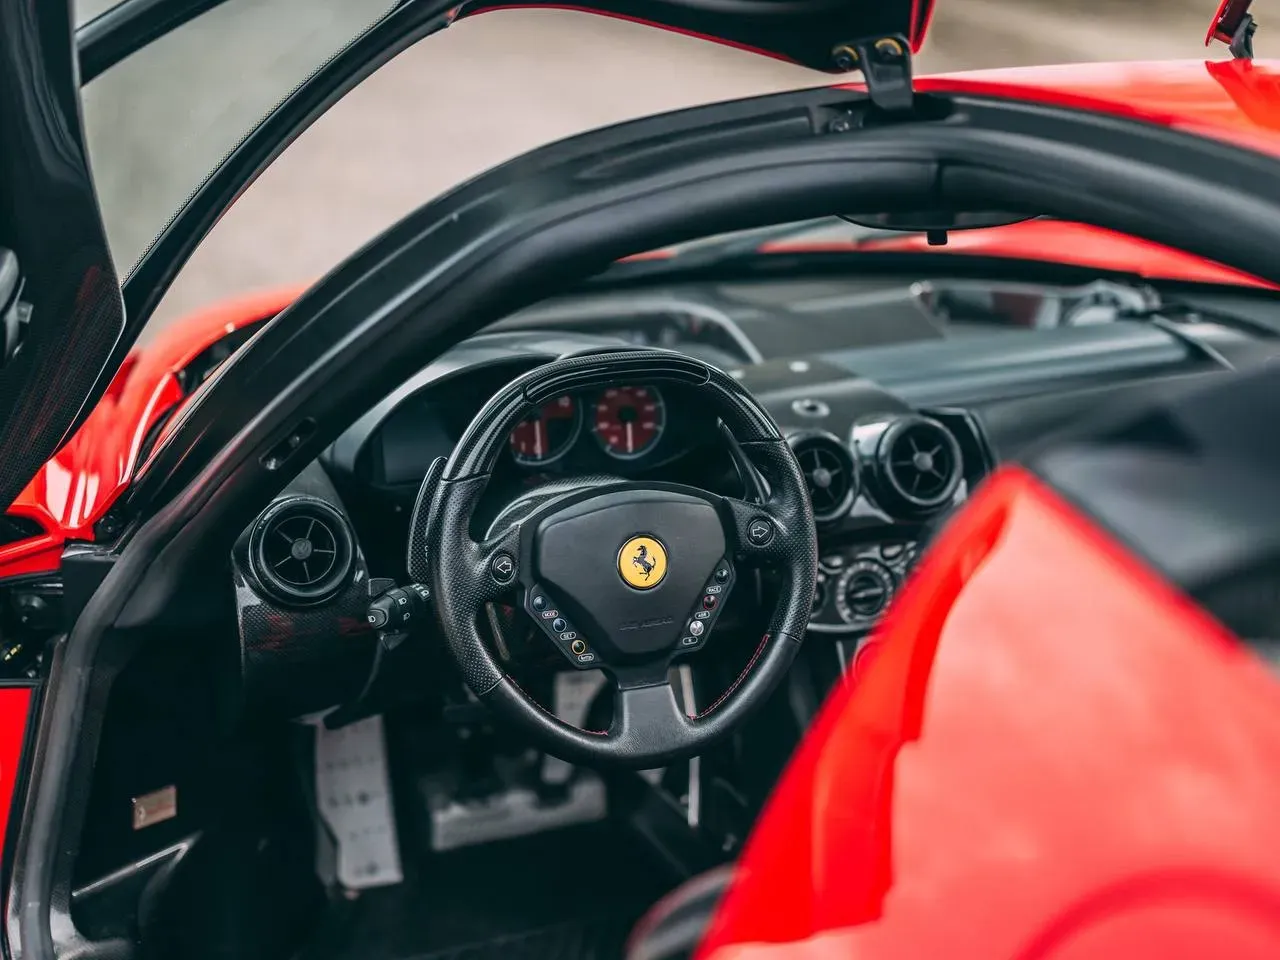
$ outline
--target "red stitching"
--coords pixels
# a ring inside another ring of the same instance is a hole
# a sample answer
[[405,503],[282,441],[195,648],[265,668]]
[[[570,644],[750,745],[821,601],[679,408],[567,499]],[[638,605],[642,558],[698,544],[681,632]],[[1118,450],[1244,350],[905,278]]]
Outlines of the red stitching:
[[723,704],[743,682],[754,667],[770,640],[770,634],[765,634],[755,652],[744,669],[734,682],[706,709],[696,715],[695,719],[702,719]]
[[598,736],[606,736],[608,731],[586,729],[569,724],[558,717],[525,691],[510,674],[504,674],[506,678],[527,701],[549,717],[572,728],[587,734]]

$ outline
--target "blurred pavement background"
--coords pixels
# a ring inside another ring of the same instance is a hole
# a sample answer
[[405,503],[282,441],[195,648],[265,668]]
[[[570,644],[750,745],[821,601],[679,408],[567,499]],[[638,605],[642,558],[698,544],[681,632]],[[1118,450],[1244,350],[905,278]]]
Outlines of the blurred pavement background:
[[[148,332],[197,307],[234,293],[312,280],[407,211],[480,171],[547,141],[641,115],[707,102],[830,82],[830,77],[747,53],[625,22],[564,11],[515,10],[465,20],[423,41],[380,70],[320,119],[254,184],[221,221],[175,283]],[[111,71],[85,89],[85,113],[92,161],[119,270],[125,271],[216,159],[232,147],[242,132],[325,57],[382,12],[387,0],[233,0]],[[1225,57],[1221,44],[1206,52],[1202,39],[1218,0],[942,0],[917,70],[924,72],[1081,61]],[[78,0],[81,21],[110,0]]]

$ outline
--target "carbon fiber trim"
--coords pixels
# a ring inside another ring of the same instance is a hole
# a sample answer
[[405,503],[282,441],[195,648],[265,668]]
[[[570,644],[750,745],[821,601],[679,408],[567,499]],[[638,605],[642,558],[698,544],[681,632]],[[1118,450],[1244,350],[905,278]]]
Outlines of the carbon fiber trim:
[[[254,577],[248,554],[250,534],[258,520],[239,539],[232,554],[232,573],[241,656],[241,706],[252,714],[276,718],[295,718],[346,702],[360,693],[372,667],[377,635],[367,625],[368,573],[364,557],[356,541],[351,569],[343,587],[331,598],[306,608],[291,607],[275,602]],[[340,499],[320,467],[312,463],[263,513],[282,501],[303,497],[321,500],[345,516]]]

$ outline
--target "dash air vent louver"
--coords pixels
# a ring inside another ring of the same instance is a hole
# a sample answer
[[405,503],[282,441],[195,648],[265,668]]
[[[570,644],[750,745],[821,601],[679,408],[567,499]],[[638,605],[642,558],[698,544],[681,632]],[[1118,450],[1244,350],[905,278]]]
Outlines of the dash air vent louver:
[[336,508],[322,500],[306,497],[293,497],[275,502],[255,522],[250,539],[250,561],[255,575],[265,590],[275,599],[290,605],[303,606],[321,603],[335,595],[346,583],[350,576],[355,553],[354,538],[348,522]]
[[950,431],[936,421],[922,417],[904,417],[890,425],[881,436],[877,451],[879,472],[890,496],[911,510],[925,512],[943,507],[953,499],[963,477],[962,455],[957,441]]
[[856,462],[849,448],[832,435],[818,432],[797,434],[789,440],[804,475],[817,522],[829,522],[848,512],[857,494],[859,485]]

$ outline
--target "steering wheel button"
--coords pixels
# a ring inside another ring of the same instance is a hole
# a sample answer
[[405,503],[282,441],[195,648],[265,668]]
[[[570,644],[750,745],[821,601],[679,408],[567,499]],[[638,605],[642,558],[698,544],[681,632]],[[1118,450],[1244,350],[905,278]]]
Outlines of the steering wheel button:
[[753,545],[759,547],[765,546],[773,539],[775,528],[771,520],[765,517],[756,517],[749,522],[747,532],[748,538]]
[[699,643],[699,639],[693,636],[685,636],[680,641],[682,646],[692,646]]
[[[587,648],[585,642],[580,639],[574,639],[571,645],[571,649],[575,655],[579,655],[580,656],[586,652]],[[572,638],[572,634],[567,634],[566,637]]]
[[558,610],[554,609],[541,611],[541,616],[543,620],[555,620],[559,615]]
[[702,610],[695,613],[694,618],[697,621],[703,621],[709,619],[711,616],[711,612],[707,610]]
[[705,593],[709,595],[716,595],[722,593],[724,588],[718,584],[711,584],[706,587]]
[[730,575],[729,568],[721,566],[716,572],[715,576],[716,580],[722,583],[728,580]]
[[560,633],[560,639],[563,641],[573,641],[577,639],[577,632],[571,630]]
[[545,609],[547,605],[547,599],[543,596],[539,595],[532,598],[532,605],[535,610],[541,611]]
[[702,598],[702,605],[706,611],[714,610],[718,604],[718,600],[716,596],[709,594]]
[[704,633],[705,627],[704,623],[700,620],[694,619],[689,623],[688,628],[689,633],[696,637],[700,636]]
[[560,633],[567,631],[568,627],[568,623],[562,618],[557,618],[551,624],[553,632]]
[[498,553],[491,562],[490,569],[494,580],[501,585],[509,584],[515,579],[516,567],[514,558],[505,553]]

